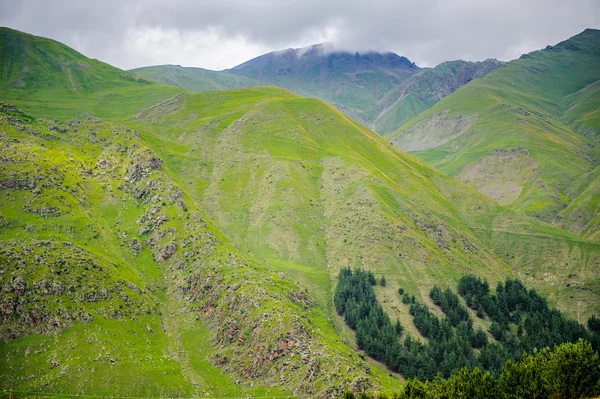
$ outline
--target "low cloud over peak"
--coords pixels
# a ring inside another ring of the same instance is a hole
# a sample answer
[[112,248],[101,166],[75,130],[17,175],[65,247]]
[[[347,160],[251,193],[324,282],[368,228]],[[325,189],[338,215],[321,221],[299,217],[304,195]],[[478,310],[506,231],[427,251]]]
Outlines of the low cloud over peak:
[[377,0],[368,2],[353,0],[292,0],[288,1],[258,0],[247,2],[228,0],[206,0],[199,2],[188,0],[158,1],[127,0],[94,2],[67,0],[49,2],[39,0],[0,3],[0,25],[59,40],[91,57],[99,59],[125,69],[152,64],[178,64],[219,70],[232,67],[264,53],[280,49],[301,48],[317,43],[331,43],[331,48],[353,52],[390,51],[406,57],[420,66],[434,66],[446,60],[462,59],[475,61],[490,58],[506,60],[518,58],[521,54],[559,42],[588,28],[600,28],[600,2],[593,0],[545,0],[519,1],[435,0],[426,2]]

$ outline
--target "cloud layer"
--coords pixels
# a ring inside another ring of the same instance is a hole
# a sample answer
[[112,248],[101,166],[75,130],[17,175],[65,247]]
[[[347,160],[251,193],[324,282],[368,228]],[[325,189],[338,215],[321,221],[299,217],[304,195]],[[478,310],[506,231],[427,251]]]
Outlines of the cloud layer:
[[596,0],[511,0],[497,1],[475,0],[431,0],[427,1],[387,0],[254,0],[250,1],[218,0],[162,0],[105,0],[101,1],[71,0],[23,0],[16,2],[0,0],[0,25],[59,40],[90,57],[99,59],[124,69],[154,64],[176,64],[216,69],[229,68],[268,51],[330,41],[338,48],[356,51],[372,50],[397,52],[422,66],[434,66],[443,61],[456,59],[481,60],[488,58],[513,59],[524,53],[559,42],[588,28],[600,28],[600,2]]

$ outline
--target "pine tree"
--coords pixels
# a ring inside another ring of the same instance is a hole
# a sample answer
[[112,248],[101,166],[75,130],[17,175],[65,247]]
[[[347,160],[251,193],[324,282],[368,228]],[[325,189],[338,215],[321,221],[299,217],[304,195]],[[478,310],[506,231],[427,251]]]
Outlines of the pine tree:
[[376,280],[374,275],[373,272],[369,271],[367,272],[368,276],[368,280],[371,286],[372,284],[372,286],[376,285]]
[[401,336],[404,330],[404,328],[400,322],[399,320],[396,320],[394,327],[396,334],[396,335]]
[[596,315],[592,315],[588,320],[587,323],[590,330],[596,333],[600,333],[600,318],[596,317]]

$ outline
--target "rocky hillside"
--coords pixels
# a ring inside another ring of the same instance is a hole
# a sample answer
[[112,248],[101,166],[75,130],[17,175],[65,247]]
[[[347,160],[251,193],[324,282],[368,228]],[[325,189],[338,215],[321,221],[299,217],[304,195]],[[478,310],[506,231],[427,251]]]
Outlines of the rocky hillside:
[[[0,121],[2,145],[0,182],[2,188],[0,241],[1,281],[4,293],[0,310],[0,371],[12,377],[19,390],[39,390],[74,394],[91,393],[134,395],[158,391],[166,396],[220,395],[234,377],[243,382],[227,388],[231,394],[281,392],[326,396],[352,384],[373,384],[378,377],[367,379],[367,364],[337,340],[335,332],[306,290],[283,276],[278,276],[240,254],[204,215],[202,209],[182,189],[162,172],[164,162],[139,140],[138,133],[122,125],[110,125],[93,118],[59,123],[51,119],[35,122],[12,107],[2,103]],[[252,388],[251,382],[280,388]],[[211,349],[199,351],[197,347],[209,343]],[[208,371],[201,368],[206,361],[213,365]],[[339,363],[349,365],[345,372],[338,369]],[[81,379],[81,374],[92,375],[91,379]]]
[[[599,311],[600,245],[578,235],[502,207],[488,197],[391,146],[388,141],[318,99],[303,98],[283,89],[262,87],[194,93],[179,88],[138,82],[150,96],[130,96],[125,82],[106,87],[95,79],[117,69],[98,63],[98,71],[83,69],[81,78],[94,90],[80,91],[76,100],[63,88],[64,66],[47,73],[48,85],[29,90],[27,86],[0,92],[0,100],[19,103],[25,114],[4,103],[0,109],[0,246],[2,297],[0,305],[0,375],[10,376],[19,392],[137,396],[287,396],[332,397],[346,387],[391,390],[400,382],[379,364],[357,354],[353,331],[346,327],[333,308],[333,291],[339,270],[359,266],[387,279],[387,285],[376,287],[376,295],[391,318],[401,320],[408,331],[419,337],[407,307],[399,304],[398,288],[427,303],[431,286],[453,287],[464,273],[473,273],[493,283],[513,274],[573,318],[583,321]],[[35,38],[35,44],[28,45],[28,67],[45,70],[45,58],[66,64],[70,53],[43,38]],[[54,98],[40,107],[40,98]]]
[[515,210],[558,225],[589,238],[596,237],[598,204],[593,193],[597,191],[598,142],[600,98],[597,94],[600,71],[597,67],[600,61],[600,30],[588,30],[566,41],[526,55],[465,86],[406,124],[388,137],[397,148],[410,151],[441,171],[456,177],[501,203]]
[[[438,173],[411,157],[396,151],[382,138],[317,100],[300,98],[279,89],[256,88],[238,91],[183,95],[139,113],[131,123],[151,146],[156,149],[169,167],[239,248],[245,248],[275,272],[281,272],[304,285],[325,310],[331,306],[331,283],[340,268],[361,266],[386,275],[388,286],[379,292],[393,309],[392,316],[403,319],[409,316],[394,308],[397,287],[406,287],[414,295],[425,296],[432,284],[446,284],[467,271],[496,280],[502,275],[514,273],[543,293],[572,316],[581,318],[594,312],[596,270],[599,246],[585,241],[578,236],[506,210],[482,194]],[[574,268],[564,269],[566,262]]]

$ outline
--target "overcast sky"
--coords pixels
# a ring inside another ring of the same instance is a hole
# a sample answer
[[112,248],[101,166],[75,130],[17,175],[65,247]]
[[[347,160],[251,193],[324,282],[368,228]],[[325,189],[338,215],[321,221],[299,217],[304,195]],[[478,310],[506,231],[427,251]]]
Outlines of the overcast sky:
[[124,69],[157,64],[176,64],[216,69],[229,68],[269,51],[330,41],[338,48],[359,51],[371,50],[391,51],[407,57],[421,66],[434,66],[446,60],[462,59],[475,61],[490,58],[505,60],[518,58],[521,54],[563,41],[589,27],[600,29],[600,0],[432,0],[428,1],[408,0],[245,0],[97,0],[0,0],[0,25],[55,39],[76,49],[89,57],[99,59]]

